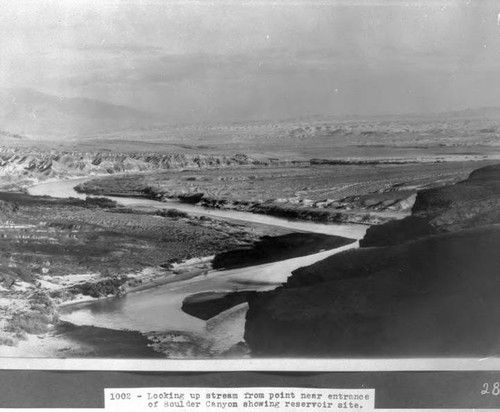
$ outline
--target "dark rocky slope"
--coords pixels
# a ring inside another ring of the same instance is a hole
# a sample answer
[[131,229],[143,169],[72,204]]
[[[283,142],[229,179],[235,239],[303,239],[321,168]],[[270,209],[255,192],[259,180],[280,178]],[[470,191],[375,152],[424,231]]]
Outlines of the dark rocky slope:
[[500,166],[490,166],[473,172],[468,179],[456,185],[419,192],[411,217],[370,229],[362,243],[364,247],[333,256],[312,266],[296,270],[284,286],[274,291],[256,294],[249,299],[245,338],[255,356],[402,357],[425,356],[488,356],[500,353],[500,333],[495,326],[500,320],[500,212]]
[[[278,236],[265,236],[251,245],[217,254],[212,262],[212,268],[217,269],[232,269],[264,264],[316,253],[325,250],[334,249],[355,242],[354,239],[315,233],[291,233]],[[189,296],[184,299],[182,306],[183,311],[200,319],[207,320],[230,308],[246,301],[254,292],[246,291],[238,292],[204,292]]]
[[364,239],[360,243],[362,247],[395,245],[407,240],[418,238],[440,233],[457,231],[461,229],[481,226],[500,222],[500,165],[485,167],[472,172],[467,180],[452,185],[420,191],[412,208],[412,215],[399,221],[393,221],[383,225],[370,227]]
[[182,310],[190,315],[203,320],[208,320],[224,311],[242,303],[246,302],[249,296],[255,292],[250,291],[242,291],[238,292],[202,292],[185,298],[182,304]]
[[213,269],[233,269],[279,261],[296,257],[317,253],[323,250],[334,249],[354,242],[356,240],[337,236],[333,236],[317,233],[290,233],[285,235],[275,236],[265,236],[252,245],[220,253],[216,255],[212,263]]

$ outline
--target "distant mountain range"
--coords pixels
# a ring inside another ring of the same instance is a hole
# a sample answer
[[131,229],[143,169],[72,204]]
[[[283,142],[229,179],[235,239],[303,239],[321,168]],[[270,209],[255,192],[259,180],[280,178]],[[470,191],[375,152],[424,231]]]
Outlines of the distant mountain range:
[[496,119],[500,119],[500,107],[496,107],[492,106],[493,107],[485,107],[474,109],[468,109],[453,111],[444,112],[443,115],[451,117],[474,118],[483,118]]
[[55,96],[30,89],[19,88],[17,89],[0,89],[0,130],[11,133],[39,139],[50,138],[75,138],[94,135],[103,132],[148,126],[152,124],[161,123],[159,116],[129,107],[104,102],[87,98],[71,98]]
[[238,143],[254,146],[258,142],[265,144],[291,139],[303,142],[313,138],[316,145],[321,139],[330,145],[334,142],[351,145],[366,144],[403,144],[411,134],[414,143],[418,134],[421,144],[456,144],[465,142],[488,145],[497,140],[500,129],[500,107],[490,107],[438,113],[401,115],[332,117],[316,116],[292,119],[229,123],[225,124],[197,124],[195,118],[192,125],[172,124],[171,119],[130,107],[82,97],[61,97],[26,88],[0,89],[0,142],[5,144],[34,141],[85,142],[97,142],[112,141],[116,142],[133,141],[140,145],[147,141],[161,143],[171,141],[184,144],[191,144],[195,141],[197,145]]

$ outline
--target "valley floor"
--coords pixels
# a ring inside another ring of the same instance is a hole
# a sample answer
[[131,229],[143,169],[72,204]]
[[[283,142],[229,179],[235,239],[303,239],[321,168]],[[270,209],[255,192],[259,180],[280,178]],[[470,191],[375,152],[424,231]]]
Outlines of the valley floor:
[[[129,356],[138,345],[144,348],[143,356],[158,356],[149,346],[151,341],[138,332],[116,331],[90,326],[79,329],[58,320],[61,307],[68,304],[115,296],[181,282],[208,273],[214,266],[220,268],[254,265],[314,253],[346,244],[344,238],[316,237],[308,242],[305,233],[292,240],[286,237],[294,230],[258,223],[243,223],[236,220],[185,213],[172,207],[171,201],[193,203],[193,207],[248,212],[308,221],[347,223],[380,224],[409,215],[418,191],[452,184],[466,178],[471,171],[492,162],[483,160],[462,162],[348,164],[308,163],[226,165],[222,168],[167,170],[112,175],[85,182],[77,190],[95,196],[81,199],[31,196],[18,191],[0,191],[0,309],[2,316],[0,356],[94,356]],[[114,200],[98,196],[122,196],[154,199],[162,207],[150,209],[119,206]],[[15,189],[20,186],[11,178],[7,187]],[[162,337],[153,337],[154,345],[161,345]],[[41,174],[40,179],[55,178]],[[175,341],[186,337],[168,337]],[[242,302],[235,300],[228,307]],[[132,342],[129,346],[119,343]]]
[[111,201],[96,199],[81,200],[34,197],[21,193],[1,192],[0,197],[0,308],[2,319],[1,344],[14,345],[28,334],[45,333],[57,321],[58,305],[127,293],[194,276],[209,269],[211,258],[218,253],[251,244],[262,235],[283,234],[282,230],[275,228],[268,229],[254,225],[247,226],[206,218],[190,217],[184,214],[174,213],[168,216],[151,212],[139,212],[119,207]]

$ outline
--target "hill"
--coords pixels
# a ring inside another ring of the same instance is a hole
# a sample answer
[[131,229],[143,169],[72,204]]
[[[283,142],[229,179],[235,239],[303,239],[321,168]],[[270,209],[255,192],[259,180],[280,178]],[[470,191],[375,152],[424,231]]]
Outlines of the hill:
[[156,116],[133,108],[80,97],[61,97],[29,89],[0,89],[0,129],[11,134],[25,135],[37,139],[53,139],[74,138],[93,135],[102,132],[119,130],[151,124],[160,121]]

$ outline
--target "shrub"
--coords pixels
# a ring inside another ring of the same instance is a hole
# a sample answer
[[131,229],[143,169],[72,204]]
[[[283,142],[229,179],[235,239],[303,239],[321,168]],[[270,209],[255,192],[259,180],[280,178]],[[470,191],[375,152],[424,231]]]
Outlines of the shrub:
[[39,312],[24,312],[26,313],[16,314],[11,321],[9,326],[10,326],[11,331],[15,332],[18,336],[22,336],[26,333],[31,334],[39,334],[47,332],[50,321],[49,317]]
[[186,212],[176,209],[164,209],[162,210],[157,212],[158,215],[163,217],[176,218],[186,218],[189,216]]
[[16,346],[18,342],[17,338],[14,338],[16,337],[4,333],[0,333],[0,346],[4,346],[2,345],[9,346]]

